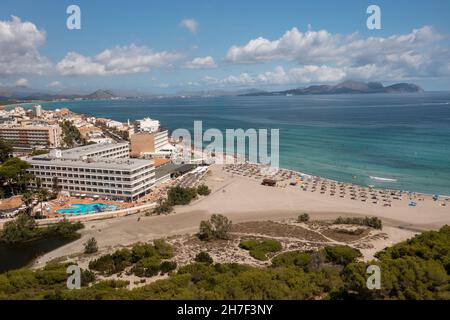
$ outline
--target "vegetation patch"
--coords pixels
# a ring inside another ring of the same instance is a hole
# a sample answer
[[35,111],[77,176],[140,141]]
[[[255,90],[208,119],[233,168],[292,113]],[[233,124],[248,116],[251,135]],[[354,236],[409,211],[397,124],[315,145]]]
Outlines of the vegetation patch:
[[357,258],[362,257],[362,255],[360,251],[356,249],[354,249],[348,246],[334,246],[330,247],[325,247],[324,249],[327,257],[329,261],[337,264],[345,266],[352,262],[356,261]]
[[25,242],[48,237],[54,237],[62,239],[75,239],[81,236],[76,232],[85,226],[80,222],[73,223],[66,220],[63,220],[55,224],[49,225],[46,227],[39,227],[36,222],[35,219],[26,214],[21,214],[14,220],[6,222],[0,234],[0,241],[11,244]]
[[188,205],[191,201],[197,197],[197,189],[193,188],[184,188],[180,186],[176,186],[169,189],[167,201],[170,206],[181,205]]
[[210,188],[206,185],[205,184],[201,184],[201,185],[197,187],[197,194],[199,195],[206,196],[210,194],[211,192]]
[[362,218],[356,217],[350,217],[346,218],[344,217],[340,217],[335,220],[334,220],[333,224],[344,224],[361,225],[369,227],[380,230],[382,229],[382,220],[376,217],[366,217]]
[[306,229],[300,226],[284,224],[270,221],[255,221],[253,222],[246,222],[233,225],[232,232],[238,233],[257,234],[272,237],[277,237],[294,238],[316,242],[327,242],[327,239],[317,232]]
[[274,240],[270,239],[268,240],[264,240],[260,241],[256,240],[244,240],[240,242],[239,247],[245,250],[248,250],[250,255],[254,258],[258,260],[264,261],[268,260],[268,254],[277,252],[282,250],[282,246],[279,241]]
[[212,257],[211,257],[209,253],[203,251],[199,253],[198,253],[195,258],[195,261],[201,263],[212,264],[214,262]]
[[[438,231],[426,232],[411,239],[377,253],[378,261],[362,262],[355,260],[355,253],[347,248],[337,248],[308,253],[294,252],[281,254],[274,258],[270,267],[262,268],[239,264],[217,264],[195,263],[181,267],[167,278],[132,290],[127,290],[128,281],[116,280],[103,281],[79,290],[69,290],[66,285],[67,277],[66,270],[67,264],[48,264],[44,269],[38,270],[23,269],[6,272],[0,275],[0,299],[76,299],[87,300],[110,299],[169,299],[173,300],[194,299],[246,300],[251,299],[277,299],[281,300],[316,299],[434,299],[450,300],[450,257],[450,226],[444,226]],[[382,290],[367,290],[367,267],[374,264],[380,265],[382,272]],[[342,263],[337,265],[328,259]]]
[[201,221],[198,235],[199,239],[203,241],[220,240],[229,240],[229,233],[232,227],[232,222],[226,217],[222,215],[218,214],[213,214],[210,219],[211,220],[205,221]]
[[175,270],[177,267],[176,263],[171,261],[162,261],[165,259],[169,259],[173,258],[173,250],[172,246],[163,240],[154,240],[152,244],[139,243],[134,245],[131,250],[127,249],[120,249],[111,254],[104,255],[94,260],[89,263],[89,268],[107,276],[119,273],[124,271],[130,266],[130,273],[132,273],[139,277],[150,277],[155,276],[161,273],[164,274]]

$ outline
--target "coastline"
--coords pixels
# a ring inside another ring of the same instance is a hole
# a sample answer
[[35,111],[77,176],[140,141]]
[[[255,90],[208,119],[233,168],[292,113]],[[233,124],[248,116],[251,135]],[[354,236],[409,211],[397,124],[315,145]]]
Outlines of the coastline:
[[[330,158],[334,153],[324,155],[325,159],[323,163],[318,163],[322,166],[314,166],[314,160],[318,157],[315,155],[308,155],[307,150],[302,150],[304,155],[299,155],[295,152],[291,152],[281,153],[282,161],[282,166],[291,170],[300,171],[311,175],[364,186],[375,185],[378,187],[391,190],[406,190],[419,193],[430,194],[438,194],[444,196],[450,195],[448,184],[442,179],[443,175],[437,174],[435,182],[427,183],[425,176],[419,168],[417,173],[413,170],[397,171],[398,166],[391,167],[389,162],[386,166],[382,162],[391,160],[382,158],[378,161],[371,161],[367,167],[367,170],[356,163],[356,167],[351,167],[352,163],[340,161],[343,159],[336,158],[336,166],[331,162]],[[65,106],[77,114],[98,117],[104,116],[109,117],[117,121],[125,122],[128,116],[124,117],[121,112],[116,112],[116,110],[122,110],[123,107],[129,107],[136,116],[150,115],[162,120],[166,126],[172,129],[177,128],[183,128],[187,126],[186,121],[179,121],[173,117],[165,118],[166,112],[159,106],[172,106],[172,102],[167,102],[156,103],[151,99],[139,99],[139,103],[133,101],[132,99],[115,101],[113,100],[90,100],[43,101],[42,104],[49,104],[48,108],[52,109]],[[383,103],[389,103],[389,109],[397,103],[401,103],[400,106],[408,105],[415,107],[415,102],[410,99],[403,99],[391,101],[391,99],[384,99],[380,98],[367,103],[370,106],[376,106],[383,109]],[[191,102],[185,102],[185,100],[189,100],[202,107],[206,104],[205,108],[209,108],[208,106],[215,103],[197,101],[197,99],[179,99],[174,105],[183,105],[190,106]],[[246,111],[248,110],[246,101],[241,101],[241,96],[234,104],[232,97],[225,101],[234,107],[239,106],[239,110]],[[409,150],[408,158],[403,159],[403,157],[397,158],[394,152],[393,160],[402,161],[414,161],[418,166],[422,164],[420,158],[417,160],[411,156],[416,149]],[[429,101],[421,104],[426,105],[442,104],[440,99],[448,100],[447,96],[434,98],[433,93],[426,93],[430,96]],[[357,95],[351,95],[348,97],[349,101],[345,100],[345,105],[352,106],[355,99],[358,103]],[[294,99],[300,103],[314,103],[309,98],[300,96]],[[389,179],[396,178],[397,182],[387,181],[370,180],[370,176]],[[426,145],[417,145],[419,154],[424,150],[424,155],[428,149]],[[293,142],[289,135],[285,135],[286,145],[291,146]],[[222,123],[222,117],[225,121],[229,116],[227,112],[222,115],[219,113],[218,118]],[[194,112],[196,108],[192,108],[194,111],[185,111],[183,107],[183,114],[188,115],[189,123],[191,123],[189,115]],[[271,106],[273,103],[260,101],[263,103],[258,102],[258,105],[265,106]],[[435,170],[431,171],[435,167],[432,163],[428,174],[434,174]],[[201,118],[208,122],[211,121],[208,116],[204,117],[197,116],[196,118]],[[352,158],[351,153],[341,153],[346,158]],[[259,123],[259,117],[256,115],[255,123]],[[332,96],[339,102],[340,96]],[[235,125],[238,128],[243,126],[237,122]],[[221,98],[214,98],[216,101],[221,102]],[[439,159],[432,159],[431,161],[442,161]],[[436,167],[440,166],[440,162],[436,162]],[[448,176],[447,172],[443,172],[444,176]],[[375,168],[380,163],[380,169]],[[364,110],[364,103],[360,106]],[[372,117],[371,112],[366,115]],[[233,125],[227,124],[233,129]],[[110,104],[114,108],[109,108]],[[318,147],[312,151],[317,151]],[[350,140],[349,147],[352,143]],[[303,108],[299,111],[303,112]],[[263,116],[262,120],[266,119]],[[222,128],[218,125],[217,128]],[[347,141],[347,136],[344,140]],[[374,145],[375,149],[378,146]],[[347,171],[346,167],[350,168]]]

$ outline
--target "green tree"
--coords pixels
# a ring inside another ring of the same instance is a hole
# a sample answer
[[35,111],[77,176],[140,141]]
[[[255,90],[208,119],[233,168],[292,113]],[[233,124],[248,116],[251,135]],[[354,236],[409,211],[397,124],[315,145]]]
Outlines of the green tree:
[[70,148],[74,147],[76,145],[83,145],[87,142],[86,141],[81,135],[79,131],[73,124],[70,120],[65,120],[59,125],[62,129],[63,135],[63,141],[66,146]]
[[218,214],[213,214],[209,221],[201,221],[198,235],[200,239],[204,241],[208,241],[216,239],[220,239],[225,240],[229,239],[229,233],[232,226],[232,222],[226,217],[222,215]]
[[13,151],[13,148],[11,143],[5,140],[1,139],[0,140],[0,163],[2,163],[6,161],[11,155]]
[[201,263],[212,264],[214,262],[212,256],[211,258],[210,254],[204,251],[203,251],[199,253],[198,253],[195,258],[195,261]]
[[92,238],[89,238],[84,244],[84,253],[86,254],[90,254],[98,252],[98,245],[96,240],[93,236]]
[[190,203],[197,195],[197,190],[194,188],[184,188],[180,186],[176,186],[171,188],[170,188],[168,192],[168,204],[172,206],[179,205],[186,205]]
[[168,273],[176,269],[177,267],[177,263],[174,261],[163,261],[160,266],[161,273],[164,274]]
[[325,247],[325,252],[327,257],[329,261],[345,266],[355,261],[357,258],[362,257],[362,255],[360,251],[356,249],[354,249],[348,246],[335,246],[331,247]]
[[211,192],[210,188],[206,185],[205,184],[201,184],[201,185],[197,187],[197,192],[199,195],[206,196],[210,194]]
[[27,170],[31,165],[27,162],[15,157],[9,158],[0,166],[0,185],[4,185],[9,189],[12,196],[25,191],[27,186],[34,178],[32,174],[27,172]]
[[6,222],[4,226],[3,230],[1,234],[1,240],[7,243],[14,243],[23,241],[35,238],[38,234],[37,226],[35,220],[27,214],[20,214],[15,220]]

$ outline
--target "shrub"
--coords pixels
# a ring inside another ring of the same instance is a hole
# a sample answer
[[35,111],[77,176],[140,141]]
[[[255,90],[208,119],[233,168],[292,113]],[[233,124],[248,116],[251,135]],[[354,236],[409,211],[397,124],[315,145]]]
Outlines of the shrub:
[[38,232],[37,226],[35,220],[31,217],[26,214],[20,214],[15,220],[6,222],[4,226],[3,231],[1,231],[1,240],[8,243],[14,243],[29,240],[37,236]]
[[299,251],[291,251],[293,252],[288,252],[280,254],[276,256],[272,259],[272,266],[275,267],[283,267],[294,266],[301,267],[305,269],[306,269],[311,261],[311,254],[305,252]]
[[210,188],[207,185],[203,184],[197,187],[197,192],[199,195],[206,196],[210,194],[211,192]]
[[173,211],[173,208],[167,200],[166,201],[162,201],[158,206],[154,208],[152,212],[159,215],[162,214],[167,214]]
[[165,259],[169,259],[173,257],[173,247],[164,240],[160,239],[158,240],[154,240],[153,243],[155,249],[157,254],[158,255],[162,258]]
[[307,222],[311,219],[310,218],[309,214],[305,213],[304,213],[300,215],[299,215],[297,220],[299,223],[303,222]]
[[161,273],[164,274],[169,273],[171,271],[175,270],[177,267],[177,263],[173,261],[163,261],[160,266]]
[[135,263],[142,259],[151,257],[156,255],[157,254],[156,250],[154,246],[150,244],[137,243],[132,247],[132,251],[131,255],[132,255],[131,259],[133,263]]
[[84,253],[86,254],[90,254],[98,252],[98,247],[96,239],[93,237],[89,239],[84,243]]
[[88,270],[82,270],[81,275],[81,285],[84,286],[88,286],[88,285],[96,280],[96,276],[95,275],[92,271]]
[[255,240],[242,240],[239,246],[243,249],[248,250],[250,255],[254,258],[258,260],[264,261],[268,259],[267,254],[280,251],[282,248],[281,244],[275,240],[270,239],[268,240],[259,241]]
[[133,272],[136,276],[141,277],[150,277],[158,275],[161,269],[161,260],[157,257],[153,256],[155,257],[151,257],[145,258],[137,262],[135,266],[133,268]]
[[177,186],[170,188],[168,192],[168,197],[167,201],[170,206],[181,205],[186,205],[190,203],[197,195],[197,190],[194,188],[184,188],[180,186]]
[[122,249],[117,251],[112,254],[105,255],[95,260],[92,260],[89,264],[90,269],[98,271],[107,275],[111,275],[116,273],[121,272],[127,267],[131,265],[132,261],[132,253],[127,249]]
[[48,226],[46,231],[43,231],[48,235],[55,236],[59,238],[75,238],[79,237],[79,233],[75,232],[81,229],[85,227],[84,226],[81,222],[73,222],[73,223],[65,219],[53,225]]
[[382,228],[382,220],[376,217],[367,217],[363,218],[355,217],[351,217],[347,218],[339,217],[332,223],[337,224],[350,224],[367,226],[372,228],[381,230]]
[[229,239],[229,231],[231,230],[232,222],[226,217],[222,215],[218,214],[213,214],[209,221],[202,221],[200,224],[200,228],[198,236],[201,240],[208,241],[216,239],[220,239],[225,240]]
[[345,266],[349,264],[350,263],[355,262],[357,258],[362,256],[361,252],[348,246],[334,246],[332,247],[325,247],[324,249],[328,260],[335,263]]
[[213,259],[210,255],[209,253],[203,251],[199,253],[198,253],[195,258],[195,261],[201,263],[211,264],[213,263]]
[[208,221],[201,221],[199,229],[199,233],[198,235],[200,240],[205,241],[209,241],[214,239],[214,233],[212,224]]

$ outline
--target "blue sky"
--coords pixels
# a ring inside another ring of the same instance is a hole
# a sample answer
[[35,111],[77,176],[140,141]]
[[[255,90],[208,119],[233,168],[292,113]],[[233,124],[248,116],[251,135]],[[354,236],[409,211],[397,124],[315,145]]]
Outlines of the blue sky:
[[[25,86],[56,91],[87,90],[102,88],[158,92],[192,91],[214,89],[234,90],[244,88],[272,89],[298,87],[319,83],[335,83],[347,79],[374,80],[386,83],[405,81],[417,83],[429,90],[450,90],[449,16],[450,1],[319,1],[210,1],[195,0],[187,1],[114,1],[98,0],[94,1],[18,0],[13,1],[5,0],[0,3],[0,50],[6,52],[0,59],[0,85],[5,86]],[[66,25],[66,7],[76,3],[81,9],[82,30],[67,30]],[[381,7],[382,30],[368,30],[366,9],[371,3]]]

